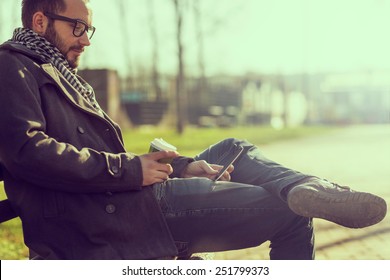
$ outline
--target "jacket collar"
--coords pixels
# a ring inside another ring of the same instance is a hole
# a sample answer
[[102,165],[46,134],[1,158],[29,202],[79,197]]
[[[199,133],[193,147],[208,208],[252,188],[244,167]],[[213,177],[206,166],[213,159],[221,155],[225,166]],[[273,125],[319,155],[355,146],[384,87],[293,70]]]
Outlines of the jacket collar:
[[42,64],[43,62],[39,55],[37,54],[33,51],[20,44],[12,42],[13,41],[8,41],[0,45],[0,49],[2,49],[14,51],[25,55],[29,57],[34,60],[40,61]]
[[99,115],[90,103],[85,100],[81,95],[65,78],[52,64],[48,63],[44,63],[40,57],[33,51],[29,49],[22,45],[9,41],[8,41],[1,45],[0,44],[0,49],[4,49],[20,53],[30,58],[35,61],[39,62],[41,68],[61,90],[61,92],[65,95],[67,99],[81,109],[98,116],[103,117]]
[[82,96],[65,78],[53,65],[49,63],[44,63],[46,64],[41,64],[41,67],[44,72],[52,79],[61,90],[62,93],[64,93],[68,100],[69,100],[76,105],[82,109],[87,111],[90,113],[96,114],[100,116],[89,102],[85,100]]

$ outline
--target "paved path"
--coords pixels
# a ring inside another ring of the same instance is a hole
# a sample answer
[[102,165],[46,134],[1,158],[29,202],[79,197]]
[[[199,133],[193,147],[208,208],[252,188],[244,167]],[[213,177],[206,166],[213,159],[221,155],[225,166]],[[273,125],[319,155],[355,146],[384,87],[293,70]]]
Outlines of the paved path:
[[[357,126],[344,128],[330,134],[277,143],[261,147],[265,155],[271,159],[291,168],[308,174],[312,174],[338,183],[342,185],[348,185],[357,190],[368,191],[382,196],[390,208],[390,125],[377,125],[375,126]],[[348,229],[320,219],[315,219],[316,247],[316,259],[349,260],[353,259],[370,260],[390,259],[390,213],[380,224],[362,229]],[[214,259],[269,259],[269,244],[265,243],[258,247],[249,249],[218,253],[214,254]]]

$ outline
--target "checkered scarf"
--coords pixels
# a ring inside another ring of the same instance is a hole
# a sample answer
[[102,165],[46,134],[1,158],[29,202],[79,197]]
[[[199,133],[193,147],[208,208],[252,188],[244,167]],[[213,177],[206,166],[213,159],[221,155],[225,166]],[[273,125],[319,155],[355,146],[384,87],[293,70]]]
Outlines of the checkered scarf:
[[12,39],[9,41],[20,44],[35,52],[45,63],[51,63],[65,78],[96,110],[100,114],[102,114],[102,111],[98,103],[97,103],[93,89],[89,84],[84,81],[79,79],[76,74],[77,70],[70,67],[69,63],[64,56],[59,50],[59,49],[52,44],[43,37],[39,35],[31,29],[21,28],[17,28],[14,32]]

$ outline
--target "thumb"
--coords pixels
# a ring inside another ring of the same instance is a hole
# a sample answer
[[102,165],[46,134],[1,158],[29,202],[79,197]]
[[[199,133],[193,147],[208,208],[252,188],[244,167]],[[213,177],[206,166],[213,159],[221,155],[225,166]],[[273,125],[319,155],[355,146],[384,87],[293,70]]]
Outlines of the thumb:
[[218,165],[211,165],[204,161],[199,161],[198,163],[200,168],[208,174],[216,174],[218,173],[220,169]]
[[147,155],[153,160],[159,161],[158,160],[166,158],[174,158],[179,156],[179,154],[175,151],[156,151],[158,152],[153,152]]

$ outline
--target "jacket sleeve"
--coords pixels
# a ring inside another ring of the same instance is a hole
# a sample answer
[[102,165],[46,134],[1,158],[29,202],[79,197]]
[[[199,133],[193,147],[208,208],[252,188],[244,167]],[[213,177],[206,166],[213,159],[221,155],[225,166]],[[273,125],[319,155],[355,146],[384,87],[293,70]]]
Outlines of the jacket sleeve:
[[41,102],[39,88],[36,80],[30,71],[14,56],[0,52],[0,102],[1,106],[0,115],[0,159],[5,169],[14,178],[37,186],[70,192],[88,193],[94,192],[142,190],[142,168],[139,158],[129,153],[110,153],[87,148],[78,149],[69,143],[60,142],[46,134],[46,124]]
[[3,168],[1,164],[1,161],[0,163],[0,182],[3,181],[4,176],[3,173]]
[[182,173],[189,163],[193,162],[194,160],[193,158],[180,156],[181,157],[174,158],[171,164],[174,171],[170,176],[172,178],[180,178]]

